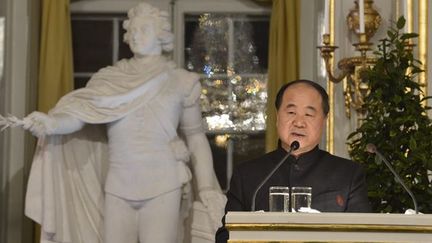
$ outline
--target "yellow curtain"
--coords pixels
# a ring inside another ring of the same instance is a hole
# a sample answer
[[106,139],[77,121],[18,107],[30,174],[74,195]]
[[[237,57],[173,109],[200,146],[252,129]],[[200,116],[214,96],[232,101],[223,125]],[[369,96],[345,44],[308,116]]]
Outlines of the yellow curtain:
[[275,98],[278,90],[282,85],[293,80],[298,79],[299,73],[299,36],[300,0],[273,0],[270,26],[268,76],[268,92],[267,115],[266,148],[267,151],[274,150],[277,146],[278,137],[275,124],[276,122],[276,111],[274,105]]
[[73,62],[72,49],[71,26],[69,7],[69,0],[41,0],[42,7],[41,38],[39,71],[38,90],[38,110],[46,112],[53,107],[61,96],[73,89]]
[[[42,9],[41,14],[40,52],[39,63],[38,94],[38,101],[37,108],[39,111],[46,112],[54,106],[61,96],[73,90],[73,62],[72,47],[71,26],[69,6],[69,0],[41,0]],[[35,243],[40,242],[40,226],[36,224],[35,235]]]

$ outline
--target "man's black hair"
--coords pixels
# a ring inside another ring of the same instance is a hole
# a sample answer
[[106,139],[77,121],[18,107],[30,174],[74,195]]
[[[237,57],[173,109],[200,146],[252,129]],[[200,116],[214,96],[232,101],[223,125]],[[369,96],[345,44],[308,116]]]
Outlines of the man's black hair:
[[283,95],[285,91],[287,88],[296,84],[305,84],[310,86],[316,90],[320,95],[322,99],[322,108],[325,116],[326,114],[326,117],[329,111],[329,99],[328,95],[326,91],[322,86],[315,82],[314,81],[306,80],[300,79],[302,80],[295,80],[284,85],[280,88],[277,94],[275,102],[276,109],[279,110],[280,107],[282,102]]

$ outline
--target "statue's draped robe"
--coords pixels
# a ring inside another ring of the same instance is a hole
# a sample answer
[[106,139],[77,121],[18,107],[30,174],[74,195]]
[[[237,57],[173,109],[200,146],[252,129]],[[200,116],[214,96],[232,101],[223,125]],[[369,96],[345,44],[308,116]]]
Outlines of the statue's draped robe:
[[[98,242],[103,242],[103,217],[104,185],[109,165],[107,136],[105,124],[121,119],[157,97],[165,89],[170,86],[170,82],[184,82],[181,86],[185,94],[196,94],[185,97],[183,106],[191,105],[199,100],[200,88],[197,76],[182,69],[175,69],[173,64],[162,57],[150,57],[152,58],[123,60],[112,66],[104,68],[94,75],[86,87],[72,92],[62,98],[49,114],[67,114],[79,119],[87,124],[83,129],[68,135],[53,135],[39,139],[30,174],[26,198],[26,215],[42,225],[42,242],[71,242],[75,243]],[[207,215],[212,212],[207,212],[200,202],[195,202],[194,207],[196,212],[192,226],[192,231],[203,239],[213,240],[213,229]],[[173,135],[173,148],[179,160],[178,173],[184,188],[190,189],[190,171],[183,158],[186,154],[184,144]],[[182,206],[182,220],[187,217],[192,204],[193,198],[190,193],[183,197]],[[162,190],[167,190],[175,184],[167,185]],[[214,189],[220,191],[219,186],[215,184]],[[171,132],[169,136],[176,132]]]

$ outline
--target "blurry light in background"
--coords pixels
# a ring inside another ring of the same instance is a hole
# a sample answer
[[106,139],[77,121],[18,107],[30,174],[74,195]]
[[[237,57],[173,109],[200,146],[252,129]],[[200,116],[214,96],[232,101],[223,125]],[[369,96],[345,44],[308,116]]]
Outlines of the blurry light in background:
[[219,147],[226,147],[228,139],[229,139],[229,135],[225,134],[226,135],[219,135],[215,136],[215,144]]

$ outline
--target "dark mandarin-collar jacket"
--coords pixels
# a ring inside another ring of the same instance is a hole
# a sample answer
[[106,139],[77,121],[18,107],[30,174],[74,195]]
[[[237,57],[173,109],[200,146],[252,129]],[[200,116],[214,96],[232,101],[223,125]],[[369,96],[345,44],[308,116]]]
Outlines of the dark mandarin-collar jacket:
[[[365,175],[361,165],[350,160],[335,156],[325,151],[321,150],[317,146],[313,150],[301,155],[297,158],[293,156],[289,156],[285,162],[262,187],[257,193],[255,210],[269,211],[269,194],[268,190],[270,186],[308,186],[312,187],[312,203],[311,207],[322,212],[370,212],[371,210],[367,195],[367,186],[365,180]],[[226,211],[251,211],[251,202],[254,191],[269,173],[286,154],[285,150],[280,147],[278,149],[253,160],[241,164],[235,168],[227,195],[228,201],[226,207]],[[221,228],[217,234],[217,242],[226,242],[228,235],[227,229]]]

